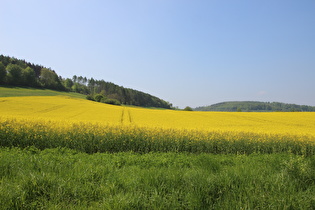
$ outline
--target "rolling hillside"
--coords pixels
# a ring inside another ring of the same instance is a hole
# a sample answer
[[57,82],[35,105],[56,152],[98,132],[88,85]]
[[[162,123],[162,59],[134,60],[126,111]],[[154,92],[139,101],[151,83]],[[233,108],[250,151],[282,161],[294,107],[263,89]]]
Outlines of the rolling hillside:
[[78,93],[61,91],[46,89],[31,88],[19,87],[10,87],[0,86],[0,97],[10,97],[29,96],[69,96],[69,97],[85,99],[86,97],[85,95]]
[[121,104],[148,107],[154,107],[170,109],[172,108],[172,104],[157,97],[144,92],[125,87],[109,82],[92,78],[88,78],[81,76],[74,75],[71,79],[60,76],[53,70],[44,66],[31,63],[24,60],[2,55],[0,55],[0,85],[3,85],[17,87],[22,87],[41,88],[62,91],[80,93],[85,95],[89,95],[90,98],[98,94],[102,95],[108,99],[117,100]]
[[232,101],[230,102],[224,102],[215,104],[208,106],[204,106],[195,108],[194,110],[199,111],[215,111],[234,112],[238,111],[253,112],[265,112],[282,111],[286,112],[303,111],[315,111],[315,107],[303,105],[289,104],[277,102],[269,102],[247,101]]

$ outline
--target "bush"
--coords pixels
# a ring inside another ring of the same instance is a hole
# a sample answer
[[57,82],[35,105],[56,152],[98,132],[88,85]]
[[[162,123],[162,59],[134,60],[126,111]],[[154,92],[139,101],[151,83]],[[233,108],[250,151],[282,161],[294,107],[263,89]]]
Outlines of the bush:
[[103,102],[103,103],[115,105],[121,105],[121,102],[115,99],[106,99],[101,101]]
[[91,95],[87,95],[86,98],[87,100],[91,100],[94,101],[94,97]]
[[187,111],[193,111],[193,109],[191,107],[187,106],[182,110]]
[[98,102],[102,102],[100,101],[105,97],[101,94],[97,94],[94,96],[94,100]]

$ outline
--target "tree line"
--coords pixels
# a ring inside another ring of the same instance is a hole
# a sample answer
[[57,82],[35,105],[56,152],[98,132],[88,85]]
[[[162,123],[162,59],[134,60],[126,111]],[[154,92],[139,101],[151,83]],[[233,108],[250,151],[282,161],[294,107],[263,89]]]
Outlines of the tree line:
[[147,107],[156,107],[169,109],[172,108],[172,104],[159,98],[143,92],[117,85],[113,83],[86,77],[74,75],[72,78],[63,78],[57,75],[55,71],[49,68],[12,57],[0,55],[0,85],[21,86],[39,88],[44,88],[62,91],[68,91],[75,92],[87,95],[87,98],[94,100],[98,97],[101,96],[108,102]]
[[24,86],[28,87],[43,88],[58,90],[65,90],[64,86],[63,86],[61,77],[58,76],[55,71],[48,68],[21,60],[8,56],[0,55],[0,85]]
[[196,111],[220,111],[235,112],[239,111],[254,112],[266,112],[281,111],[285,112],[306,111],[315,111],[315,107],[313,106],[301,105],[291,104],[276,102],[269,102],[247,101],[233,101],[231,102],[225,102],[214,104],[209,106],[199,107],[195,108]]

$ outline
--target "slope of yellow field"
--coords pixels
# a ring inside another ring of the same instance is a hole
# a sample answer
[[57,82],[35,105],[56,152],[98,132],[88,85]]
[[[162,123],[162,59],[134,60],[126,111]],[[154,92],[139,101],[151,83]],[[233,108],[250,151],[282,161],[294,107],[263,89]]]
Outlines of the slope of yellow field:
[[0,98],[0,114],[3,116],[16,117],[32,119],[36,119],[61,120],[80,121],[99,122],[110,123],[114,123],[118,124],[120,121],[122,107],[106,105],[107,104],[98,103],[82,99],[78,99],[64,96],[32,96],[28,97],[12,97]]
[[0,98],[0,116],[4,117],[26,119],[39,119],[75,122],[88,122],[101,124],[120,125],[134,125],[140,127],[165,128],[168,129],[185,129],[187,130],[194,129],[206,131],[218,131],[247,132],[271,134],[282,134],[315,136],[315,113],[299,112],[295,112],[285,113],[281,112],[265,113],[249,113],[243,112],[239,113],[217,112],[194,112],[167,110],[158,110],[118,106],[109,105],[86,100],[73,98],[62,96],[32,96],[28,97],[12,97]]

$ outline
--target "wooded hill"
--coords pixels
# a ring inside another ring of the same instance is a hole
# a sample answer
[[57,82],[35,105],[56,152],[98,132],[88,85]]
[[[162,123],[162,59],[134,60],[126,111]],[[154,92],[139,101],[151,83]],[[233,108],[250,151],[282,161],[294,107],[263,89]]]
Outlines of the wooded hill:
[[198,111],[221,111],[234,112],[238,111],[255,112],[266,112],[281,111],[285,112],[300,111],[306,111],[310,112],[311,111],[315,111],[315,107],[313,106],[299,105],[293,104],[289,104],[277,102],[269,102],[247,101],[232,101],[230,102],[224,102],[215,104],[208,106],[198,107],[193,110]]
[[12,57],[0,55],[0,85],[21,86],[27,87],[44,88],[55,90],[68,91],[75,92],[91,96],[102,94],[105,98],[118,101],[122,104],[149,107],[156,107],[169,109],[172,108],[172,104],[159,98],[143,92],[128,88],[123,87],[110,82],[107,82],[103,80],[98,80],[91,78],[89,79],[85,77],[73,75],[73,78],[63,78],[57,74],[54,70],[43,66]]

